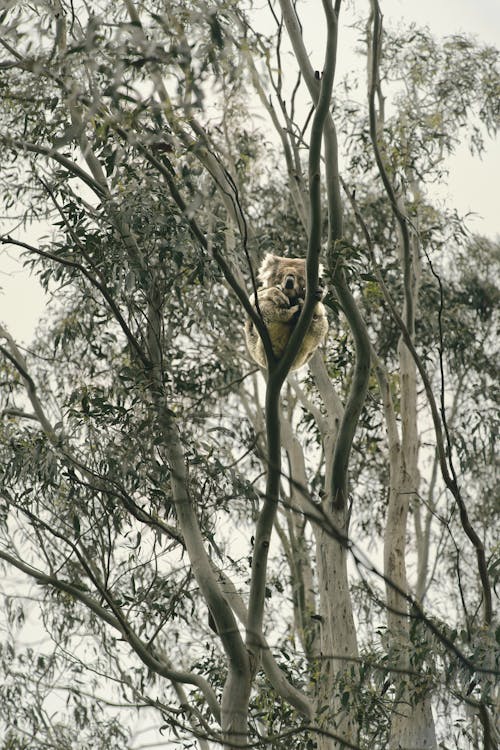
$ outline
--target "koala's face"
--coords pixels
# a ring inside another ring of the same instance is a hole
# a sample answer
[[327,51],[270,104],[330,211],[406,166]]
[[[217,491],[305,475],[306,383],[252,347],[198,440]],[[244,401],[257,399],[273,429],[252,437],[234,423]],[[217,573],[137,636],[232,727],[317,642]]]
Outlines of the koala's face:
[[291,301],[296,299],[305,297],[305,264],[302,264],[304,268],[297,268],[295,263],[292,265],[288,265],[279,270],[279,272],[276,277],[276,282],[274,285],[279,287],[280,289]]
[[[306,276],[305,259],[296,259],[277,256],[269,253],[264,259],[259,270],[258,278],[265,287],[276,286],[289,298],[291,304],[295,304],[298,298],[304,299],[306,292]],[[323,297],[323,283],[319,278],[319,298]]]
[[291,301],[305,297],[305,263],[304,259],[293,259],[269,255],[265,259],[261,267],[259,274],[260,281],[266,286],[274,286],[279,288]]

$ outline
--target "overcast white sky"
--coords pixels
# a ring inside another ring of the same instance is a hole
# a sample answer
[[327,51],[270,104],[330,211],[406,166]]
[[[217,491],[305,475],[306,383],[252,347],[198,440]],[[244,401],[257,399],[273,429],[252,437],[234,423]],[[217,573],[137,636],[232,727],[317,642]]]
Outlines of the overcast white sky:
[[[500,234],[499,198],[497,185],[500,162],[500,138],[494,143],[490,143],[485,157],[481,160],[471,158],[466,148],[461,148],[449,163],[450,174],[447,183],[436,188],[436,195],[461,213],[472,212],[478,215],[470,224],[471,229],[493,237]],[[429,28],[437,37],[459,32],[474,34],[481,40],[500,47],[500,0],[418,0],[380,0],[385,23],[389,25],[414,21]],[[35,280],[28,278],[16,260],[18,252],[0,249],[0,319],[18,340],[29,344],[37,322],[44,310],[45,300]],[[321,0],[303,0],[299,5],[309,49],[318,53],[318,60],[313,59],[313,67],[321,68],[323,56],[321,37],[322,18]],[[351,52],[356,37],[341,25],[338,58],[338,77],[359,63]],[[344,0],[344,17],[353,18],[353,12],[366,13],[369,0]],[[9,230],[4,226],[2,231]]]

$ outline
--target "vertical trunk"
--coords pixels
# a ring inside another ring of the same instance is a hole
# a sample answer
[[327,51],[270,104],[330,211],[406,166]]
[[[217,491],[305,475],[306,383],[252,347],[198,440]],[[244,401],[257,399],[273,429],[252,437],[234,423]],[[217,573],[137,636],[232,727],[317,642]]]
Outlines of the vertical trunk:
[[294,613],[294,629],[299,639],[307,659],[311,665],[319,655],[319,630],[317,621],[312,617],[316,612],[316,601],[311,563],[305,533],[306,526],[302,519],[298,520],[293,513],[288,513],[287,518],[290,554],[288,555],[292,587],[292,597]]
[[412,750],[437,747],[430,699],[425,684],[420,684],[412,672],[410,655],[412,651],[408,605],[405,595],[408,591],[405,557],[406,530],[409,505],[418,490],[418,437],[416,417],[416,380],[413,362],[407,348],[403,344],[400,348],[402,428],[403,436],[401,450],[391,451],[391,483],[386,525],[384,553],[384,564],[385,574],[389,582],[386,587],[388,628],[390,643],[390,661],[396,668],[393,677],[396,697],[392,711],[389,750]]
[[391,730],[389,745],[389,750],[426,750],[437,747],[430,697],[426,696],[416,702],[412,698],[412,687],[405,687],[395,710],[392,715]]
[[249,670],[238,669],[232,665],[229,669],[224,687],[221,710],[222,730],[225,750],[231,750],[231,748],[248,747],[248,709],[250,696],[251,678]]
[[306,521],[304,517],[297,515],[297,509],[307,514],[310,510],[306,497],[308,484],[303,448],[295,434],[291,422],[282,419],[283,446],[287,452],[289,463],[291,511],[287,513],[288,534],[290,547],[289,564],[292,581],[295,629],[307,659],[311,662],[319,655],[319,630],[317,621],[311,617],[316,613],[316,599],[311,560],[305,533]]
[[[411,502],[418,502],[419,482],[418,460],[419,450],[416,369],[415,363],[406,345],[400,339],[399,350],[401,410],[401,446],[398,452],[391,452],[391,483],[384,544],[384,567],[387,580],[386,592],[388,609],[387,614],[391,659],[396,668],[393,676],[396,696],[392,711],[389,750],[412,750],[418,748],[436,748],[434,724],[427,686],[412,674],[411,663],[412,648],[407,595],[409,591],[406,569],[405,553],[408,511]],[[401,263],[405,271],[405,290],[404,319],[409,332],[413,335],[419,283],[419,262],[417,244],[400,236]]]
[[[316,531],[316,549],[321,621],[321,648],[319,678],[317,694],[318,724],[340,739],[318,736],[318,750],[339,750],[345,746],[342,740],[353,744],[357,743],[357,726],[352,706],[351,685],[356,682],[358,649],[347,571],[347,556],[345,546],[320,526]],[[341,536],[348,536],[348,512],[345,507],[329,513],[333,523]],[[326,486],[331,487],[331,477],[327,475],[332,469],[332,446],[325,454],[330,457],[327,466]],[[331,497],[324,501],[327,508],[332,506]],[[325,441],[327,448],[330,440]]]
[[[408,509],[412,498],[417,502],[419,488],[416,365],[401,336],[399,348],[401,407],[401,443],[392,436],[394,429],[392,424],[389,436],[390,466],[390,490],[384,544],[384,568],[387,581],[386,585],[388,630],[391,641],[391,661],[395,667],[393,678],[396,689],[392,715],[389,750],[436,747],[434,725],[427,686],[409,673],[412,649],[407,596],[408,588],[405,561],[405,549]],[[375,160],[397,225],[399,257],[402,271],[404,303],[402,317],[410,338],[413,341],[418,297],[420,266],[417,241],[408,218],[403,196],[393,184],[387,164],[383,134],[384,106],[379,74],[382,36],[382,18],[378,0],[371,0],[371,15],[368,27],[368,90],[370,133]]]
[[[347,574],[346,551],[341,545],[323,530],[318,530],[316,537],[317,541],[317,566],[319,583],[321,626],[321,639],[320,672],[317,699],[318,710],[317,721],[320,726],[338,737],[338,741],[328,737],[318,737],[318,750],[331,750],[344,747],[343,740],[356,745],[357,729],[354,714],[352,710],[351,686],[354,681],[352,675],[357,673],[357,662],[358,650]],[[335,519],[338,528],[346,527],[342,519]]]
[[424,507],[417,501],[413,503],[415,531],[417,546],[417,578],[415,591],[415,595],[418,602],[422,605],[427,588],[429,576],[429,550],[431,538],[431,527],[432,521],[435,511],[435,502],[434,495],[437,477],[438,461],[437,451],[434,457],[433,464],[427,497],[427,502]]

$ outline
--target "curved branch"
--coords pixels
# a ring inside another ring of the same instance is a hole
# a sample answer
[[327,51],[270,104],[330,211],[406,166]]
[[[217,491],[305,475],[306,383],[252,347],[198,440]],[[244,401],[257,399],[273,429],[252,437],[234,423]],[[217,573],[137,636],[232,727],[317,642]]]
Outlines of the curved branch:
[[344,313],[349,323],[352,332],[356,350],[356,358],[352,382],[335,444],[330,492],[332,505],[340,510],[346,507],[348,494],[347,481],[349,460],[355,433],[368,390],[371,356],[371,345],[366,325],[352,294],[348,288],[343,270],[339,268],[336,273],[337,279],[335,288]]
[[269,362],[269,375],[266,392],[266,429],[268,456],[268,469],[265,498],[256,526],[248,611],[247,642],[250,652],[256,654],[262,647],[261,638],[269,546],[278,503],[281,474],[281,444],[279,402],[281,388],[312,317],[316,300],[315,295],[318,283],[319,258],[321,247],[321,202],[320,169],[321,147],[324,123],[329,111],[335,68],[337,19],[328,1],[322,0],[327,22],[327,39],[324,72],[319,93],[317,106],[312,126],[309,158],[310,228],[306,265],[307,287],[305,302],[302,312],[281,359],[277,362]]
[[321,249],[321,149],[325,124],[328,119],[334,78],[337,49],[337,16],[328,0],[323,0],[323,6],[327,23],[327,39],[323,75],[315,96],[316,107],[311,129],[309,156],[309,232],[306,265],[306,295],[303,309],[285,350],[276,367],[276,380],[283,382],[312,318],[314,308],[317,298],[319,260]]
[[34,413],[36,417],[53,446],[59,445],[60,439],[47,417],[39,400],[35,383],[29,373],[25,359],[17,347],[14,341],[6,329],[0,325],[0,336],[6,339],[8,343],[8,349],[0,344],[0,350],[20,374],[24,382],[28,396],[33,408]]
[[[345,408],[334,450],[332,480],[330,491],[333,504],[340,509],[346,507],[347,489],[347,471],[352,443],[362,407],[366,397],[370,368],[370,343],[366,326],[347,284],[342,266],[341,258],[334,258],[333,283],[352,332],[356,349],[356,362],[353,380]],[[337,241],[341,239],[343,234],[338,164],[338,155],[336,129],[331,115],[328,111],[324,124],[326,179],[328,199],[329,233],[329,250],[332,255]],[[318,84],[305,47],[297,17],[290,0],[280,0],[280,5],[299,66],[314,102],[318,102]],[[336,20],[341,2],[337,2],[334,10],[329,9],[332,16],[333,31],[336,35]],[[308,272],[308,284],[311,279]]]
[[[291,705],[295,707],[307,720],[312,720],[314,713],[313,706],[307,697],[290,683],[276,662],[265,638],[263,636],[261,640],[262,654],[262,665],[271,684],[278,694]],[[234,584],[222,570],[216,569],[223,590],[233,610],[241,623],[246,627],[248,620],[248,611],[242,598]]]
[[412,335],[414,331],[414,304],[411,280],[412,258],[407,216],[401,208],[397,195],[387,173],[379,144],[380,137],[375,104],[377,93],[381,97],[380,90],[379,67],[380,63],[382,28],[382,16],[379,5],[378,0],[371,0],[373,21],[373,30],[369,46],[369,123],[370,137],[378,169],[394,215],[400,230],[404,271],[404,280],[406,320],[407,327]]
[[[82,264],[42,250],[22,241],[16,240],[8,235],[0,238],[0,244],[8,244],[23,248],[41,257],[51,260],[68,268],[73,268],[78,271],[101,293],[108,305],[130,344],[136,352],[145,367],[149,366],[148,360],[121,313],[106,285],[93,276]],[[69,225],[68,229],[77,244],[81,244]],[[50,194],[52,194],[48,186],[44,185]],[[57,202],[55,206],[59,209]]]
[[[161,450],[171,470],[171,489],[177,517],[194,575],[216,625],[217,631],[230,664],[230,669],[246,676],[249,674],[248,655],[231,608],[223,595],[216,577],[212,569],[190,492],[189,479],[178,427],[166,402],[161,375],[161,353],[159,345],[152,347],[151,355],[153,359],[152,367],[150,389],[157,412],[158,424],[163,436]],[[148,322],[148,338],[157,338],[161,315],[159,310],[152,305]]]
[[430,380],[423,363],[414,345],[412,337],[396,307],[389,290],[386,285],[375,257],[371,237],[365,223],[352,198],[351,202],[355,211],[356,218],[362,229],[372,263],[374,273],[392,317],[399,329],[402,337],[414,361],[422,381],[431,412],[436,440],[436,446],[441,473],[446,486],[452,494],[458,506],[462,526],[467,536],[475,548],[479,574],[483,591],[484,603],[484,622],[487,627],[491,625],[492,619],[492,595],[484,544],[474,529],[469,519],[466,506],[461,494],[456,477],[451,475],[449,470],[442,424],[438,408]]
[[[101,619],[127,637],[127,632],[124,632],[123,624],[88,594],[72,584],[42,572],[0,549],[0,558],[35,580],[43,586],[49,586],[70,595],[83,604]],[[147,647],[136,635],[134,640],[129,643],[144,663],[156,673],[172,681],[196,686],[203,694],[216,720],[220,723],[220,707],[216,695],[207,681],[201,676],[188,672],[172,670],[159,658],[149,651]]]
[[42,155],[49,157],[59,163],[75,176],[82,180],[101,199],[105,198],[106,194],[101,185],[90,175],[69,158],[61,154],[54,148],[46,146],[39,146],[30,142],[13,139],[7,136],[0,134],[0,141],[10,148]]

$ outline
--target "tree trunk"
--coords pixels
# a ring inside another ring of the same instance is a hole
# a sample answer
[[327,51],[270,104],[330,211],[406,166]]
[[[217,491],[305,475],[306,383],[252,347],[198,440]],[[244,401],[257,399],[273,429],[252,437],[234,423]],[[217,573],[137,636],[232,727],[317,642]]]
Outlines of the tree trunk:
[[230,750],[235,747],[246,747],[248,743],[248,709],[250,696],[251,680],[249,670],[244,670],[234,667],[230,667],[227,675],[223,693],[221,712],[222,729],[225,750]]
[[[323,527],[319,526],[316,530],[316,550],[321,626],[321,648],[318,691],[317,689],[317,723],[337,738],[318,736],[318,750],[339,750],[344,747],[343,740],[353,744],[357,743],[357,726],[353,712],[351,686],[357,682],[358,662],[358,648],[347,571],[347,554],[345,546]],[[346,507],[329,513],[333,526],[345,538],[348,532],[348,512]],[[327,449],[330,440],[326,438],[325,452],[328,457],[325,485],[331,487],[332,451]],[[331,498],[327,497],[324,502],[327,508],[332,508]]]
[[[320,726],[340,739],[318,736],[318,750],[335,750],[345,747],[341,740],[356,744],[357,728],[352,711],[352,701],[351,686],[356,682],[358,650],[347,573],[346,549],[324,530],[320,529],[316,532],[317,554],[317,569],[319,585],[321,626],[321,648],[318,691],[317,689],[317,721]],[[336,526],[340,529],[345,528],[344,519],[336,518]]]
[[[417,404],[416,366],[410,352],[401,339],[399,347],[401,411],[401,443],[397,446],[390,446],[390,491],[384,543],[384,570],[386,578],[387,616],[391,660],[396,668],[393,674],[396,695],[392,711],[389,750],[412,750],[437,747],[428,686],[414,675],[410,665],[413,646],[411,641],[409,611],[407,596],[409,592],[406,569],[406,541],[408,510],[411,502],[417,502],[420,482],[418,465],[419,443]],[[419,282],[419,262],[416,242],[406,242],[400,237],[401,262],[405,270],[405,284],[407,291],[405,298],[404,317],[409,333],[413,334]]]

